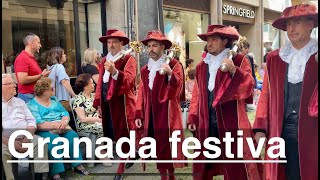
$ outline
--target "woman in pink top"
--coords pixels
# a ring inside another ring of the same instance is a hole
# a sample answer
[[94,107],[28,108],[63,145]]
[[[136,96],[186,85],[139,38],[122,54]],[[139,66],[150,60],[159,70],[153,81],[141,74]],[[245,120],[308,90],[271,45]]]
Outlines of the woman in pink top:
[[189,77],[185,85],[186,93],[186,97],[187,101],[190,101],[192,97],[192,93],[194,84],[194,81],[196,73],[196,69],[190,69],[188,72],[188,77]]

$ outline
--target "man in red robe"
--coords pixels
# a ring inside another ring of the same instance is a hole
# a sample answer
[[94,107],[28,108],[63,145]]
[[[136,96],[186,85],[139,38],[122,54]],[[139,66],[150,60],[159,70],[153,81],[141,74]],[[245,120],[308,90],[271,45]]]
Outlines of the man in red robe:
[[[143,128],[145,136],[154,138],[156,141],[156,152],[157,160],[185,160],[182,151],[182,143],[184,139],[180,103],[181,97],[184,97],[184,76],[182,64],[177,59],[172,59],[169,64],[165,64],[165,57],[164,50],[170,48],[173,44],[159,31],[152,31],[147,34],[146,39],[141,41],[147,47],[149,58],[148,64],[147,64],[141,68],[141,81],[139,86],[135,118],[136,118],[135,123],[138,128]],[[174,168],[186,167],[186,163],[157,163],[157,168],[159,171],[163,180],[168,179],[172,180],[175,179],[174,172]],[[177,157],[173,159],[171,152],[171,146],[169,139],[171,136],[172,132],[177,130],[180,131],[181,142],[177,146]],[[161,75],[158,71],[162,68],[166,74]]]
[[[108,54],[104,57],[99,65],[99,79],[96,90],[95,99],[93,105],[98,108],[100,115],[102,115],[102,121],[104,136],[112,139],[115,141],[122,137],[129,137],[129,131],[136,129],[134,122],[135,102],[134,88],[135,84],[136,68],[136,61],[134,57],[130,55],[128,55],[113,63],[113,59],[119,55],[124,45],[128,44],[130,40],[126,37],[125,33],[119,30],[111,29],[106,32],[106,36],[99,37],[99,41],[108,45]],[[114,180],[123,179],[122,174],[124,171],[124,163],[120,163]],[[126,142],[122,147],[122,151],[126,154],[129,150],[129,146]]]
[[[318,42],[310,37],[312,29],[318,26],[318,14],[316,6],[312,5],[303,4],[289,7],[284,10],[282,16],[274,21],[272,25],[276,28],[287,32],[289,40],[283,47],[270,53],[267,58],[267,70],[265,73],[262,92],[259,100],[255,122],[253,127],[257,141],[262,137],[269,139],[275,137],[280,137],[284,139],[285,143],[285,152],[287,163],[283,164],[274,163],[266,164],[265,168],[266,179],[271,180],[280,180],[287,179],[291,180],[304,179],[318,179],[318,118],[308,113],[308,108],[313,92],[317,85],[318,81],[318,64],[315,59],[315,55],[318,51]],[[266,153],[266,160],[276,160],[270,158]],[[265,148],[268,149],[269,145]]]
[[[254,80],[251,75],[251,68],[249,60],[243,54],[235,54],[231,60],[227,57],[233,42],[238,39],[240,35],[234,27],[219,25],[209,25],[207,33],[198,35],[202,40],[207,41],[207,46],[208,52],[205,58],[197,65],[196,72],[196,77],[189,111],[188,122],[188,129],[193,132],[195,137],[203,144],[204,140],[209,137],[219,138],[221,143],[226,132],[230,132],[235,141],[231,145],[231,150],[226,148],[223,142],[220,147],[222,154],[218,159],[229,160],[224,152],[229,151],[236,157],[230,160],[255,160],[250,153],[248,144],[244,139],[243,144],[243,158],[237,159],[237,130],[243,130],[243,139],[249,138],[253,138],[250,124],[246,113],[245,104],[246,100],[252,98]],[[257,180],[261,179],[261,174],[256,163],[252,163],[244,164],[245,163],[230,164],[194,163],[193,166],[194,179],[199,180],[212,180],[213,176],[223,174],[225,180]],[[219,68],[224,62],[228,66],[228,72],[222,72]],[[202,153],[195,159],[200,160],[208,160]],[[200,152],[207,151],[202,145]]]

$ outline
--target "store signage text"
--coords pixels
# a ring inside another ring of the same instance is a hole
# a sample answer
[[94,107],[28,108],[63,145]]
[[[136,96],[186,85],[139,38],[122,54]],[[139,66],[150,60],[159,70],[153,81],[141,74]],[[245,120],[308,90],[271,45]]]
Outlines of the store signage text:
[[255,17],[255,13],[254,11],[242,8],[235,7],[230,5],[223,5],[223,12],[224,14],[228,14],[230,15],[243,17],[253,19]]

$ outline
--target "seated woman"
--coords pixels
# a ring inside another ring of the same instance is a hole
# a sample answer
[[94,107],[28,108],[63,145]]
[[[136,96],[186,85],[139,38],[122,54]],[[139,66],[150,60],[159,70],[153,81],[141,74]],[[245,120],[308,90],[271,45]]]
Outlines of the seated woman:
[[91,133],[96,134],[99,138],[103,136],[102,122],[102,118],[98,116],[97,108],[96,110],[93,106],[94,95],[94,88],[95,86],[91,75],[87,73],[84,74],[80,74],[76,80],[75,85],[76,87],[80,92],[75,98],[72,109],[73,108],[74,109],[77,115],[77,123],[79,128],[78,131],[81,132]]
[[[63,143],[54,144],[52,143],[55,138],[62,137],[69,139],[70,159],[73,160],[82,160],[81,152],[79,157],[74,157],[73,150],[73,138],[79,138],[76,132],[72,130],[68,124],[70,119],[67,111],[63,107],[54,95],[54,87],[52,87],[52,82],[50,78],[45,77],[38,80],[35,85],[35,97],[27,103],[27,105],[36,120],[37,126],[37,134],[44,138],[50,137],[50,142],[48,143],[49,159],[52,160],[62,160],[62,158],[57,158],[53,157],[52,153],[52,149],[57,146],[61,146]],[[60,173],[65,171],[63,163],[50,163],[50,174],[52,178],[56,180],[60,180]],[[89,174],[81,164],[77,162],[70,165],[74,168],[74,172],[84,175],[88,175]],[[57,152],[58,154],[62,154],[64,150],[60,149]]]
[[[91,75],[87,73],[83,73],[85,74],[80,74],[76,80],[75,85],[76,87],[80,92],[75,98],[72,108],[76,111],[77,119],[76,123],[77,123],[79,128],[78,131],[81,132],[97,134],[98,138],[103,137],[102,119],[99,115],[97,109],[93,107],[94,95],[95,85]],[[112,163],[103,163],[104,166],[112,166]],[[102,158],[102,160],[111,160],[108,158]],[[102,154],[106,153],[105,151],[101,151]]]

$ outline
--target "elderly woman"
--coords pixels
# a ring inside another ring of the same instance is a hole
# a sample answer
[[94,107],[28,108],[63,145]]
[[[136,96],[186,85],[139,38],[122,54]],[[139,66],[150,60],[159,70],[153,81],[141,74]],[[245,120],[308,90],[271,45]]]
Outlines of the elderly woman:
[[[94,88],[95,86],[92,78],[90,74],[84,73],[86,74],[80,74],[76,80],[75,84],[77,89],[81,92],[76,96],[72,107],[75,111],[77,115],[77,123],[79,128],[79,132],[93,133],[97,135],[99,137],[97,138],[103,137],[102,121],[101,117],[99,117],[97,109],[93,107],[94,93],[93,94]],[[112,166],[112,163],[103,163],[104,166]],[[102,158],[102,160],[111,160],[108,158]],[[102,152],[103,154],[107,152]]]
[[[48,143],[49,157],[50,160],[62,160],[62,158],[57,158],[53,156],[52,151],[54,147],[63,145],[62,143],[54,144],[52,143],[55,138],[62,137],[69,139],[69,154],[71,160],[82,160],[81,152],[78,158],[74,156],[73,147],[73,139],[78,137],[77,133],[70,128],[69,124],[69,114],[63,107],[54,95],[54,88],[52,85],[52,80],[49,78],[40,78],[35,85],[35,97],[27,103],[27,105],[36,120],[37,125],[38,135],[44,138],[50,137],[50,142]],[[60,180],[60,173],[65,171],[63,163],[54,163],[50,165],[50,174],[53,178],[51,179]],[[84,175],[88,175],[88,173],[81,164],[77,162],[70,165],[74,168],[74,172]],[[63,154],[63,149],[60,149],[56,152],[59,154]]]
[[93,133],[101,137],[103,136],[102,123],[102,119],[98,115],[97,109],[93,107],[94,93],[93,93],[95,85],[94,84],[90,74],[84,73],[86,74],[80,74],[76,80],[75,84],[77,89],[81,92],[76,96],[72,107],[75,111],[77,115],[77,121],[79,128],[80,133],[82,131],[88,133]]

